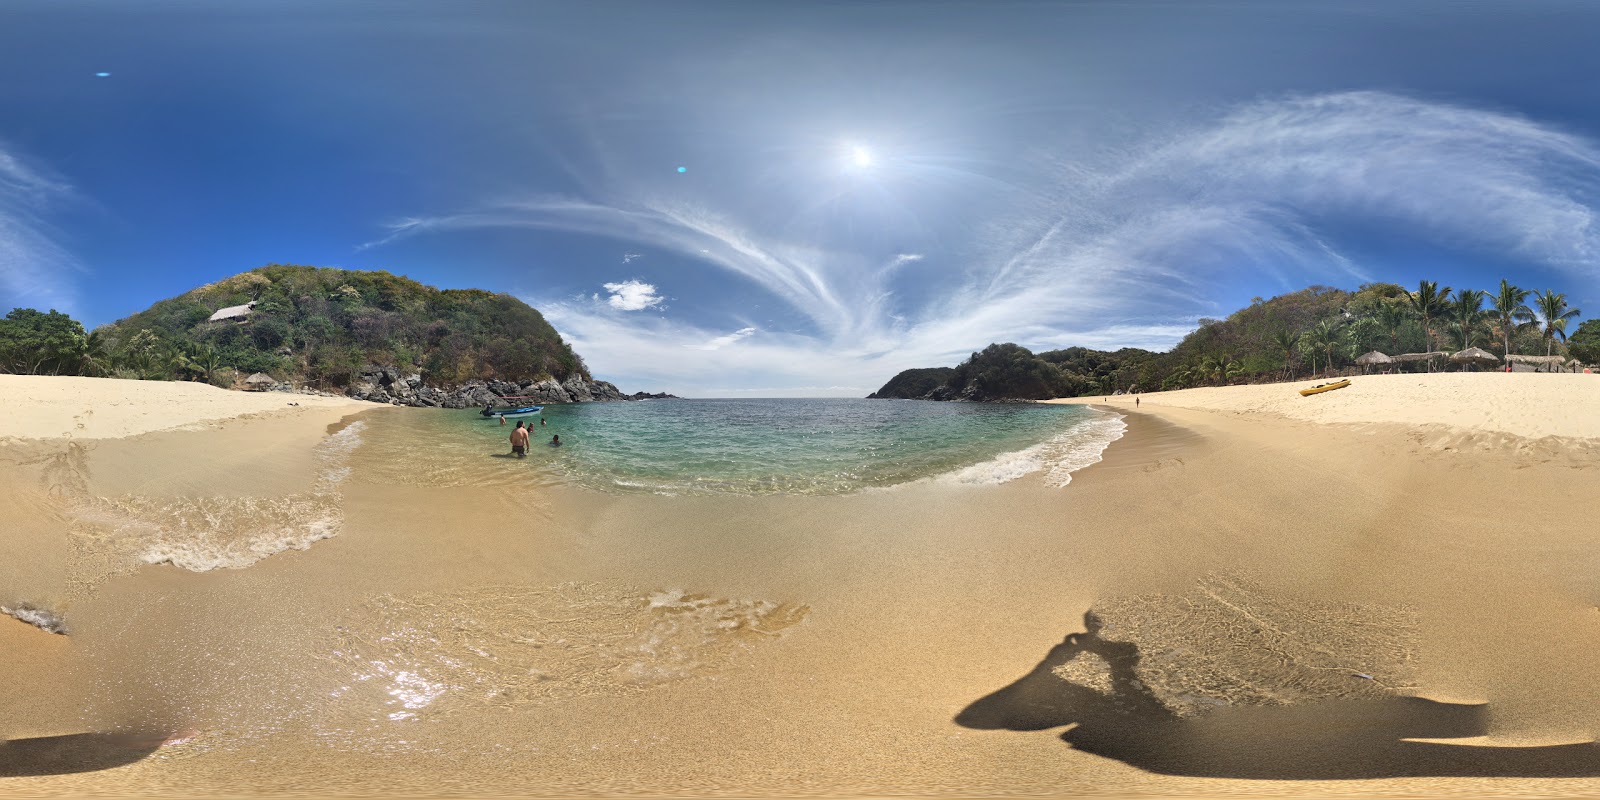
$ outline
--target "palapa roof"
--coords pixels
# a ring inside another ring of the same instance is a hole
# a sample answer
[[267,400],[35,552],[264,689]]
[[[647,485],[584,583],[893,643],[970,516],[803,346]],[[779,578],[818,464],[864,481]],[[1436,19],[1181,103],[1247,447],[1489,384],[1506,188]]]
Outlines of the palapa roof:
[[251,312],[256,302],[252,301],[243,305],[221,308],[210,316],[207,321],[216,321],[247,317]]
[[1440,351],[1435,352],[1402,354],[1391,357],[1391,360],[1395,362],[1405,362],[1427,360],[1435,358],[1447,358],[1450,354]]
[[1488,351],[1475,347],[1471,347],[1458,352],[1450,356],[1451,360],[1459,362],[1474,361],[1500,362],[1499,357]]
[[1566,357],[1557,355],[1542,356],[1513,354],[1506,357],[1506,360],[1514,363],[1535,364],[1563,364],[1567,363]]
[[274,384],[278,381],[263,373],[257,372],[246,378],[243,382],[249,385],[257,385]]
[[1355,364],[1363,366],[1377,364],[1383,364],[1392,363],[1394,359],[1385,354],[1378,351],[1374,350],[1360,356],[1355,359]]

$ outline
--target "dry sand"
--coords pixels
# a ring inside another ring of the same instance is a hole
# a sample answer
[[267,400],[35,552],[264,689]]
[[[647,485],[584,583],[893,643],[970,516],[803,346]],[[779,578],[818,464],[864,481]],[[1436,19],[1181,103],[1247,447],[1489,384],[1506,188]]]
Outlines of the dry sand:
[[[1303,398],[1298,390],[1327,382],[1323,380],[1244,386],[1212,387],[1140,394],[1140,409],[1180,408],[1248,415],[1269,415],[1318,423],[1353,424],[1391,423],[1409,426],[1444,425],[1476,433],[1501,433],[1533,439],[1549,436],[1600,439],[1600,374],[1454,373],[1373,375],[1352,378],[1352,386]],[[1051,403],[1106,404],[1114,408],[1133,407],[1134,397],[1121,395],[1107,400],[1092,397],[1046,401]]]
[[[1146,395],[1125,436],[1060,491],[1035,480],[977,489],[928,483],[842,497],[613,497],[577,489],[431,484],[413,425],[426,411],[363,416],[369,448],[355,450],[338,493],[344,526],[337,536],[239,568],[194,573],[163,564],[115,574],[61,596],[71,637],[0,627],[1,732],[0,793],[207,794],[1052,795],[1531,795],[1600,794],[1600,562],[1600,527],[1591,524],[1600,471],[1588,444],[1600,377],[1473,374],[1361,380],[1315,407],[1284,385]],[[247,465],[215,464],[213,482],[180,466],[224,435],[239,449],[269,448],[297,425],[307,446],[328,427],[308,418],[231,421],[207,432],[163,432],[83,450],[48,471],[67,494],[186,498],[219,490]],[[1407,425],[1428,387],[1465,427]],[[33,519],[31,537],[64,535],[37,497],[7,511]],[[38,462],[12,459],[0,479],[39,483]],[[73,529],[79,557],[99,553],[100,540]],[[140,462],[154,475],[122,476]]]
[[245,416],[313,409],[335,409],[349,413],[376,405],[346,398],[271,392],[238,392],[192,382],[141,381],[100,378],[0,374],[0,438],[43,439],[63,438],[94,439],[127,437],[157,431],[186,428]]

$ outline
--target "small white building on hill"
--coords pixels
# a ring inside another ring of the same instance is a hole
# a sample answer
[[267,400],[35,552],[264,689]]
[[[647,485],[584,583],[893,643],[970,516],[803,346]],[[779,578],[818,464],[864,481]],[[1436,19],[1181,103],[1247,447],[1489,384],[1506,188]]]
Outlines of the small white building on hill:
[[221,308],[208,318],[207,322],[214,322],[232,319],[241,322],[246,322],[256,303],[252,301],[243,305]]

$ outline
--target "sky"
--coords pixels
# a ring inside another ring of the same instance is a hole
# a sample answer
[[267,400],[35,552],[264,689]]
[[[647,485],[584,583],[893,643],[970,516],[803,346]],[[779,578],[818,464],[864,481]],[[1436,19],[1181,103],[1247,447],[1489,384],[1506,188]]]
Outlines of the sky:
[[8,0],[0,11],[0,307],[58,308],[95,327],[214,280],[273,262],[388,270],[434,286],[507,291],[541,310],[596,374],[624,388],[696,396],[863,396],[906,367],[950,366],[993,341],[1042,350],[1068,346],[1169,348],[1205,318],[1314,283],[1350,288],[1372,281],[1493,289],[1499,280],[1565,292],[1571,305],[1600,313],[1600,56],[1600,4],[1555,2],[794,2],[103,2]]

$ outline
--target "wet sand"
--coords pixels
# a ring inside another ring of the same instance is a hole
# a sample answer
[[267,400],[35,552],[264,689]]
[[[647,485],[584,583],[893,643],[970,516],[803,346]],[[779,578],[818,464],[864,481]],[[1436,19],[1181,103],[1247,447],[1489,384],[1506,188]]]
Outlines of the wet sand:
[[[118,562],[119,540],[70,512],[82,498],[224,496],[243,481],[270,498],[308,492],[329,421],[308,419],[291,447],[278,419],[225,422],[215,433],[275,455],[257,485],[226,464],[198,471],[179,468],[206,450],[206,433],[166,432],[59,456],[53,480],[12,457],[6,485],[55,481],[12,507],[30,518],[29,541],[63,538],[61,564],[29,575],[58,582],[50,601],[70,627],[64,638],[2,618],[5,748],[0,754],[0,793],[209,794],[1090,795],[1600,794],[1600,749],[1592,746],[1600,703],[1600,526],[1589,525],[1600,480],[1588,443],[1390,424],[1324,424],[1253,412],[1241,415],[1160,406],[1128,417],[1129,432],[1062,490],[1032,478],[989,488],[922,483],[840,497],[617,497],[569,487],[453,486],[425,470],[426,443],[399,469],[413,410],[370,412],[336,489],[338,533],[236,568],[205,571]],[[1128,676],[1184,686],[1214,711],[1177,715]],[[1344,690],[1340,675],[1306,681],[1307,670],[1405,676],[1398,691]],[[11,442],[7,454],[45,445]]]

